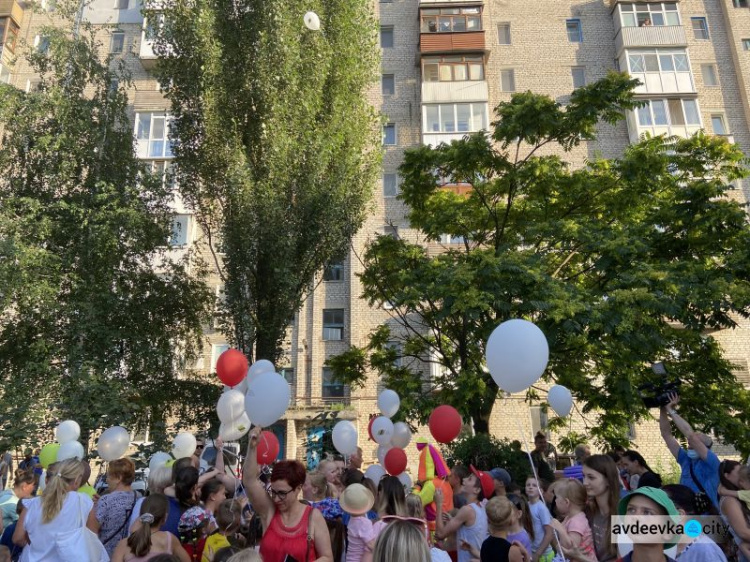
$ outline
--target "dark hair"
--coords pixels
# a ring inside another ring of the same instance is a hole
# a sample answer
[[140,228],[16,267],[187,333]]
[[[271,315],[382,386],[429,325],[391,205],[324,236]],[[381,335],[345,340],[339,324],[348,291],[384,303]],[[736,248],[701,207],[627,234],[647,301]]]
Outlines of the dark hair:
[[466,478],[470,473],[469,469],[465,466],[461,464],[456,464],[451,470],[451,472],[456,474],[456,475],[462,483],[464,478]]
[[201,501],[205,504],[209,500],[210,496],[218,492],[221,488],[225,488],[224,483],[220,480],[218,478],[214,477],[204,483],[201,488]]
[[172,481],[176,482],[178,472],[184,468],[193,467],[192,460],[190,457],[187,457],[176,460],[172,466]]
[[169,503],[167,498],[162,494],[155,493],[146,497],[141,506],[140,515],[149,514],[153,516],[153,523],[141,521],[141,527],[127,538],[127,544],[132,553],[137,557],[143,557],[149,553],[152,545],[152,528],[158,530],[166,519],[169,509]]
[[32,484],[36,485],[38,482],[38,475],[33,472],[33,470],[28,470],[18,469],[15,473],[14,483],[14,487],[24,484]]
[[481,502],[481,501],[485,499],[485,497],[481,480],[476,474],[471,473],[466,477],[473,477],[476,481],[476,485],[474,487],[478,489],[477,496],[477,500]]
[[636,451],[632,450],[627,450],[622,456],[626,457],[632,462],[637,462],[649,472],[653,472],[644,458],[641,454]]
[[350,468],[345,470],[341,479],[343,487],[347,487],[352,484],[361,484],[365,479],[364,475],[359,469]]
[[378,487],[377,506],[377,510],[380,515],[385,515],[406,516],[405,494],[404,487],[397,477],[388,475],[380,480]]
[[180,469],[177,473],[174,486],[175,490],[175,496],[182,508],[192,507],[197,503],[194,497],[194,491],[195,487],[198,483],[199,477],[199,470],[191,466]]
[[726,475],[732,472],[736,467],[742,465],[738,461],[730,460],[725,460],[720,463],[719,472],[720,481],[721,485],[730,490],[735,491],[739,491],[739,487],[727,479]]
[[[618,470],[616,465],[612,458],[607,455],[596,454],[590,456],[583,461],[583,466],[601,474],[608,483],[608,501],[610,513],[616,513],[620,497],[620,493],[621,483]],[[600,551],[616,555],[617,551],[616,547],[612,544],[610,535],[611,531],[611,521],[609,515],[606,519],[607,528],[604,537],[604,548],[598,545]],[[599,509],[595,500],[587,505],[586,513],[590,524],[592,524],[594,516],[598,515]]]
[[535,435],[534,440],[547,439],[547,435],[543,432],[542,431],[538,431]]
[[522,513],[521,520],[523,527],[527,532],[532,542],[535,540],[534,528],[531,513],[527,501],[523,496],[516,494],[506,494],[509,501]]
[[610,451],[606,453],[615,463],[619,462],[621,458],[620,454],[614,451]]
[[699,495],[695,494],[692,489],[686,486],[678,484],[667,484],[661,488],[673,502],[678,509],[682,509],[687,515],[692,515],[704,513],[708,507],[706,499],[703,494]]
[[230,531],[234,526],[236,531],[240,525],[240,512],[239,508],[235,508],[235,504],[234,500],[229,499],[223,501],[216,509],[215,517],[217,525],[219,531],[225,533],[230,533]]
[[296,489],[302,486],[306,479],[306,473],[304,465],[298,461],[294,460],[284,460],[273,465],[272,473],[270,478],[270,482],[274,482],[282,480],[286,481],[292,489]]
[[326,519],[326,524],[330,535],[333,560],[341,560],[345,558],[346,552],[347,528],[342,521],[337,519],[335,520]]

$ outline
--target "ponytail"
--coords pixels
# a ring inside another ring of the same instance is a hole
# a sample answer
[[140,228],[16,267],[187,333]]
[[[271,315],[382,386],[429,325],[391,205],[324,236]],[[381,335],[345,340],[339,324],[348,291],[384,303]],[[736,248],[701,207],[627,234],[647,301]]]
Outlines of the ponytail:
[[140,528],[129,536],[127,540],[127,544],[131,552],[137,557],[144,557],[150,552],[152,545],[151,535],[153,526],[158,530],[166,519],[169,507],[169,503],[166,497],[162,494],[152,494],[147,496],[142,505],[139,519],[141,523]]
[[48,481],[42,496],[42,523],[46,524],[55,519],[60,512],[63,506],[65,498],[71,486],[80,481],[83,474],[83,468],[81,462],[76,459],[68,459],[68,460],[58,463],[54,471],[48,474]]

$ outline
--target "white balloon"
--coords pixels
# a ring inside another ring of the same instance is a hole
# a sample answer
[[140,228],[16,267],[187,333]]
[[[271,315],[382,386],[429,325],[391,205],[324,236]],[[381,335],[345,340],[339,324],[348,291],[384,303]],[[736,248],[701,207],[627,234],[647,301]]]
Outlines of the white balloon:
[[118,426],[114,426],[104,431],[100,437],[97,446],[97,451],[100,457],[106,461],[112,461],[121,458],[126,452],[130,445],[130,437],[129,433],[125,428]]
[[272,362],[269,361],[269,360],[261,359],[252,364],[248,370],[247,379],[248,385],[260,375],[264,373],[271,373],[275,372],[275,368]]
[[340,420],[334,427],[332,433],[332,439],[334,447],[343,455],[348,456],[354,454],[357,450],[358,431],[352,422],[347,420]]
[[263,427],[268,427],[277,421],[285,414],[290,402],[290,386],[282,376],[274,372],[267,372],[261,374],[250,383],[245,400],[245,407],[249,418],[253,424]]
[[57,455],[57,461],[60,462],[66,460],[75,458],[79,460],[83,459],[85,452],[82,444],[76,441],[69,441],[62,444],[58,450]]
[[374,482],[377,486],[382,478],[386,473],[385,469],[380,465],[372,465],[365,470],[364,476]]
[[171,455],[165,452],[157,452],[152,455],[149,461],[149,471],[154,471],[157,467],[165,466],[167,462],[173,459]]
[[80,427],[78,423],[72,420],[66,420],[58,425],[55,432],[56,437],[56,441],[62,445],[63,444],[72,441],[77,441],[80,436]]
[[569,415],[573,406],[573,399],[570,390],[561,385],[555,385],[548,391],[548,402],[555,412],[561,417],[565,417]]
[[[244,395],[247,391],[248,385],[248,379],[246,375],[239,384],[231,388],[240,392]],[[224,388],[228,388],[230,387],[226,387]]]
[[547,340],[542,331],[533,323],[520,319],[514,319],[502,323],[494,329],[487,343],[486,350],[486,356],[487,366],[493,379],[502,390],[512,393],[524,391],[537,381],[543,373],[547,365],[549,357],[549,349]]
[[412,480],[408,473],[404,472],[397,477],[407,491],[407,493],[411,491],[413,484]]
[[387,389],[380,393],[377,403],[378,403],[378,407],[383,415],[389,418],[396,414],[400,406],[400,399],[398,395],[394,390]]
[[185,432],[177,434],[174,439],[172,447],[172,454],[176,460],[183,458],[192,456],[197,447],[197,439],[190,433]]
[[245,413],[245,395],[237,389],[232,389],[223,393],[219,398],[216,409],[219,418],[221,422],[227,423],[238,418]]
[[385,465],[385,457],[389,450],[393,448],[389,443],[384,445],[379,445],[377,452],[377,456],[380,464],[383,466]]
[[407,424],[403,422],[396,422],[394,425],[394,430],[392,440],[392,445],[399,448],[405,449],[409,444],[411,440],[412,436],[411,430]]
[[371,431],[373,438],[378,444],[383,445],[390,444],[394,431],[394,425],[389,418],[383,416],[379,416],[372,422]]
[[240,417],[220,424],[219,433],[219,437],[226,442],[238,440],[250,431],[251,423],[246,412],[243,411]]
[[318,16],[315,12],[309,11],[304,16],[303,20],[306,27],[312,31],[316,31],[320,29],[320,20]]

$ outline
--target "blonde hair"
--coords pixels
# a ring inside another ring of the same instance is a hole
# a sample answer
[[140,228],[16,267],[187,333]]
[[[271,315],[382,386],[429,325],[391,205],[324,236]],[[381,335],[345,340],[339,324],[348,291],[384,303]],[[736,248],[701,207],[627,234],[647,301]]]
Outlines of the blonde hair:
[[240,551],[232,555],[226,562],[262,562],[262,558],[260,556],[256,551],[251,548],[247,548]]
[[[315,500],[317,501],[333,495],[331,491],[325,475],[321,469],[308,474],[310,481],[312,487],[318,490],[318,494],[315,494]],[[320,497],[321,493],[323,497]]]
[[489,527],[494,532],[498,532],[509,529],[513,522],[513,518],[515,507],[507,497],[503,496],[496,496],[489,500],[485,508]]
[[417,518],[424,519],[425,517],[424,507],[420,496],[411,493],[406,496],[406,510],[407,516]]
[[587,493],[583,484],[578,479],[568,479],[559,482],[555,488],[555,495],[558,497],[569,500],[571,504],[573,504],[583,510],[586,506],[587,500]]
[[431,562],[431,554],[425,536],[424,531],[414,524],[407,521],[396,520],[388,524],[377,539],[374,548],[372,562]]
[[172,467],[160,466],[149,472],[148,480],[148,489],[150,493],[163,493],[164,489],[172,485],[173,484],[172,475]]
[[58,463],[53,472],[48,473],[47,478],[47,484],[43,493],[42,500],[42,523],[49,523],[59,514],[61,510],[70,487],[80,481],[83,475],[83,466],[76,458],[63,461]]

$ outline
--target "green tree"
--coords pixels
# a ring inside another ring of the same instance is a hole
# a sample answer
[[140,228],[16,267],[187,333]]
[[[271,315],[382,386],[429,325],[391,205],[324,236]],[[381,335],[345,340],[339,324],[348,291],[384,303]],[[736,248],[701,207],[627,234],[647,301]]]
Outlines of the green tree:
[[[89,27],[81,26],[82,35],[62,28],[44,29],[50,45],[46,52],[31,51],[28,60],[42,82],[30,94],[6,85],[0,86],[0,121],[3,135],[0,150],[0,376],[0,420],[4,445],[51,438],[50,428],[62,419],[73,418],[81,424],[84,445],[92,431],[118,423],[134,429],[147,424],[163,430],[166,418],[183,406],[176,397],[197,396],[192,387],[200,384],[202,397],[187,408],[198,414],[205,399],[214,400],[213,389],[196,381],[176,379],[181,362],[189,357],[199,341],[211,298],[197,265],[171,258],[168,244],[172,225],[171,193],[160,177],[150,176],[135,156],[124,88],[128,77],[98,57],[98,44]],[[119,79],[120,89],[111,87]]]
[[[634,105],[633,82],[624,75],[614,74],[574,92],[565,108],[546,96],[522,92],[498,106],[490,135],[478,134],[434,148],[424,146],[407,151],[402,168],[402,199],[409,207],[409,222],[428,242],[437,243],[445,233],[464,241],[432,252],[423,245],[381,236],[364,253],[363,296],[373,305],[390,303],[393,318],[374,331],[365,347],[354,348],[329,362],[339,377],[352,384],[362,383],[371,368],[383,375],[385,384],[400,393],[407,417],[423,421],[436,404],[451,404],[472,421],[476,432],[485,432],[499,391],[484,365],[485,344],[492,330],[503,320],[521,317],[534,321],[547,335],[551,355],[545,378],[567,386],[574,394],[596,442],[625,442],[627,424],[649,415],[636,391],[639,383],[660,381],[647,367],[651,360],[665,359],[673,377],[682,380],[687,419],[704,429],[714,429],[745,452],[750,451],[746,427],[750,418],[749,395],[737,383],[709,330],[732,328],[750,312],[749,258],[750,236],[744,206],[729,198],[732,185],[747,175],[743,153],[720,138],[699,134],[687,139],[652,137],[628,148],[619,160],[592,159],[576,170],[560,156],[583,141],[593,139],[599,122],[615,123]],[[441,186],[444,180],[474,186],[467,196]],[[431,378],[424,372],[431,362],[439,367]],[[540,397],[533,388],[528,398]],[[552,420],[560,428],[565,420]]]
[[[294,0],[175,0],[157,11],[147,11],[160,60],[157,71],[173,108],[178,181],[184,201],[191,207],[205,234],[224,285],[221,328],[231,342],[252,358],[278,359],[287,327],[325,264],[345,257],[351,238],[362,225],[378,170],[380,131],[376,113],[365,97],[379,70],[376,31],[370,0],[315,0],[304,7]],[[313,32],[303,27],[304,10],[317,10],[323,31]]]

